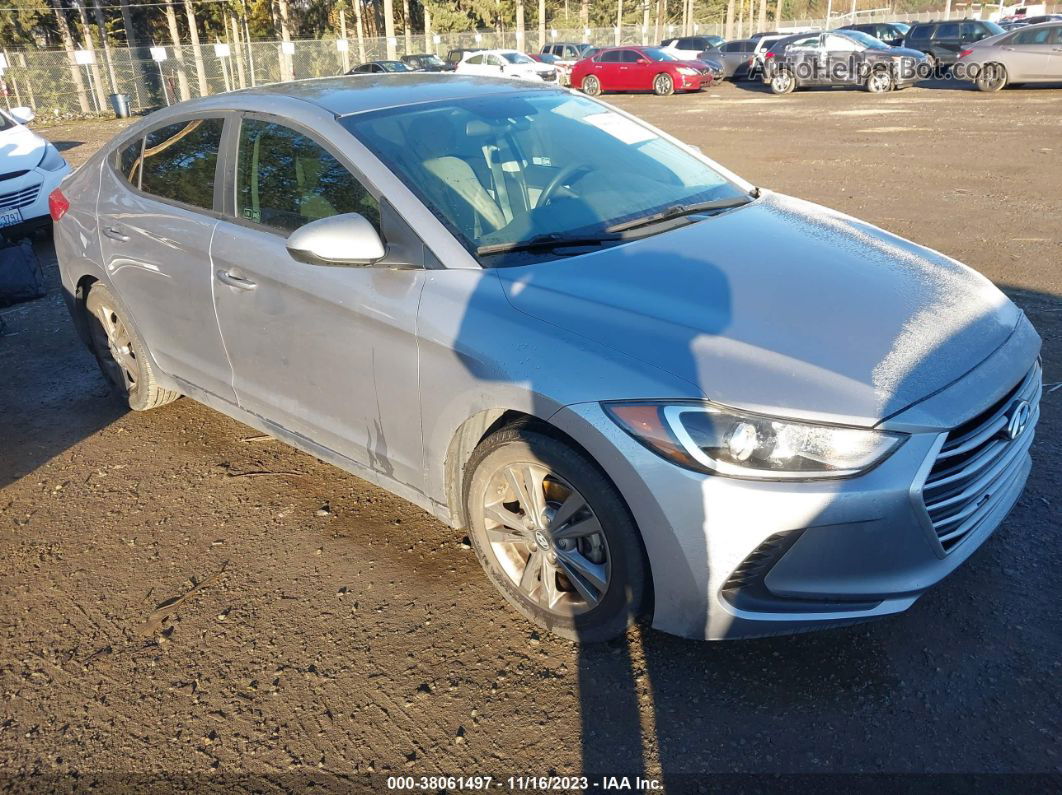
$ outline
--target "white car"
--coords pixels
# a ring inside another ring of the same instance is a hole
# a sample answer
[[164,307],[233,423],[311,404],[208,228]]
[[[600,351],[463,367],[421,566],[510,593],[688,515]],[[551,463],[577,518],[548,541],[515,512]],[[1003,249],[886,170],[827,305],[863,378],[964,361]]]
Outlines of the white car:
[[13,237],[51,223],[47,197],[70,171],[69,165],[54,146],[25,126],[35,116],[31,108],[17,107],[8,111],[0,109],[0,235]]
[[525,54],[516,50],[485,50],[467,54],[458,64],[455,71],[460,74],[511,77],[510,78],[549,82],[557,82],[557,69],[552,65],[536,61]]
[[702,52],[718,48],[725,40],[719,36],[712,35],[710,36],[691,36],[665,39],[661,45],[661,49],[681,60],[696,60]]

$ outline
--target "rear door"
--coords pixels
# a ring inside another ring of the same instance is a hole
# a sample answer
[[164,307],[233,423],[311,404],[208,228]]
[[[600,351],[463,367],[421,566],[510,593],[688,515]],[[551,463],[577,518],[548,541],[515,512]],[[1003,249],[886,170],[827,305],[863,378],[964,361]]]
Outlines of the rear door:
[[619,55],[619,63],[617,67],[619,86],[622,90],[648,90],[652,88],[653,70],[650,64],[642,63],[646,58],[639,52],[632,50],[620,50]]
[[933,38],[933,54],[944,63],[951,63],[958,59],[958,54],[961,48],[961,25],[958,21],[939,24],[936,28]]
[[593,65],[590,71],[600,82],[603,90],[622,90],[622,75],[619,69],[620,65],[620,50],[610,50],[603,53],[593,61]]
[[217,315],[233,369],[233,383],[241,407],[400,483],[417,485],[422,480],[420,424],[408,420],[417,416],[419,403],[418,356],[415,335],[416,312],[425,272],[421,268],[341,267],[297,262],[285,248],[288,234],[307,223],[341,213],[359,212],[388,238],[378,198],[337,147],[327,143],[314,132],[274,117],[246,114],[228,149],[237,164],[228,170],[233,186],[211,247]]
[[209,245],[220,215],[221,190],[216,174],[225,116],[189,116],[178,121],[167,121],[117,148],[116,159],[103,163],[97,210],[104,265],[112,283],[162,371],[232,402],[231,374],[213,308]]
[[1054,31],[1052,27],[1036,25],[1023,29],[1011,37],[1002,47],[1005,54],[1002,59],[1007,69],[1009,82],[1017,82],[1024,80],[1047,79],[1053,48],[1060,45],[1052,43]]
[[1048,57],[1046,78],[1050,80],[1057,81],[1062,81],[1062,25],[1053,26],[1053,37],[1051,43],[1051,49]]

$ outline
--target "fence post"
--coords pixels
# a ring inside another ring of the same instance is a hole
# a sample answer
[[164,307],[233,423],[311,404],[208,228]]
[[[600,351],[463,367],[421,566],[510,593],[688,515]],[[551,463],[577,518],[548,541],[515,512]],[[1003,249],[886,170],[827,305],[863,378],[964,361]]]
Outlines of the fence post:
[[246,88],[246,82],[243,58],[243,48],[238,26],[235,15],[229,15],[228,36],[231,47],[235,55],[238,80],[240,88]]

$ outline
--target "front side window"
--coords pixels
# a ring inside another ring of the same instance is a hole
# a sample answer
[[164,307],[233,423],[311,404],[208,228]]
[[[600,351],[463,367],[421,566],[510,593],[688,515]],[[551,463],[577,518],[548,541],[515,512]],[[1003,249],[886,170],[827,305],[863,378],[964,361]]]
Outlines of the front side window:
[[625,50],[620,53],[620,62],[625,63],[637,63],[642,60],[641,54],[635,51],[629,50]]
[[914,41],[927,40],[930,38],[932,30],[930,27],[922,26],[915,26],[909,32],[909,38]]
[[473,55],[467,59],[467,63],[473,65],[478,65],[483,63],[484,59],[484,55]]
[[141,190],[159,197],[206,209],[213,209],[215,173],[224,123],[221,118],[185,120],[147,133],[141,165]]
[[276,123],[244,119],[240,131],[236,185],[236,214],[241,218],[287,234],[310,222],[335,215],[354,212],[362,214],[379,230],[379,206],[376,200],[342,164],[321,146],[305,135]]
[[644,48],[641,52],[641,54],[653,61],[678,61],[679,59],[664,50],[657,48]]
[[484,250],[510,247],[544,236],[602,235],[615,226],[630,224],[665,209],[717,201],[740,201],[747,194],[699,158],[637,122],[581,96],[559,92],[536,91],[527,93],[444,101],[350,115],[339,120],[395,174],[486,267],[550,258],[549,252],[527,251],[500,257]]

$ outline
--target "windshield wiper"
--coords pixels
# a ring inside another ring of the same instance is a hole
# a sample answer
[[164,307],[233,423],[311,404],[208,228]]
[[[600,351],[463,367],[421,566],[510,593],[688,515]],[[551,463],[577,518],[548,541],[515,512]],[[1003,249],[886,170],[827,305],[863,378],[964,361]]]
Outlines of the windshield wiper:
[[566,237],[557,233],[549,233],[532,237],[526,240],[484,245],[476,248],[476,254],[480,256],[507,252],[557,248],[599,245],[609,242],[614,242],[622,240],[622,236],[613,234],[597,235],[589,235]]
[[618,223],[606,228],[606,232],[615,233],[655,223],[677,217],[715,210],[728,209],[746,204],[753,200],[746,196],[687,204],[676,204],[649,215]]

